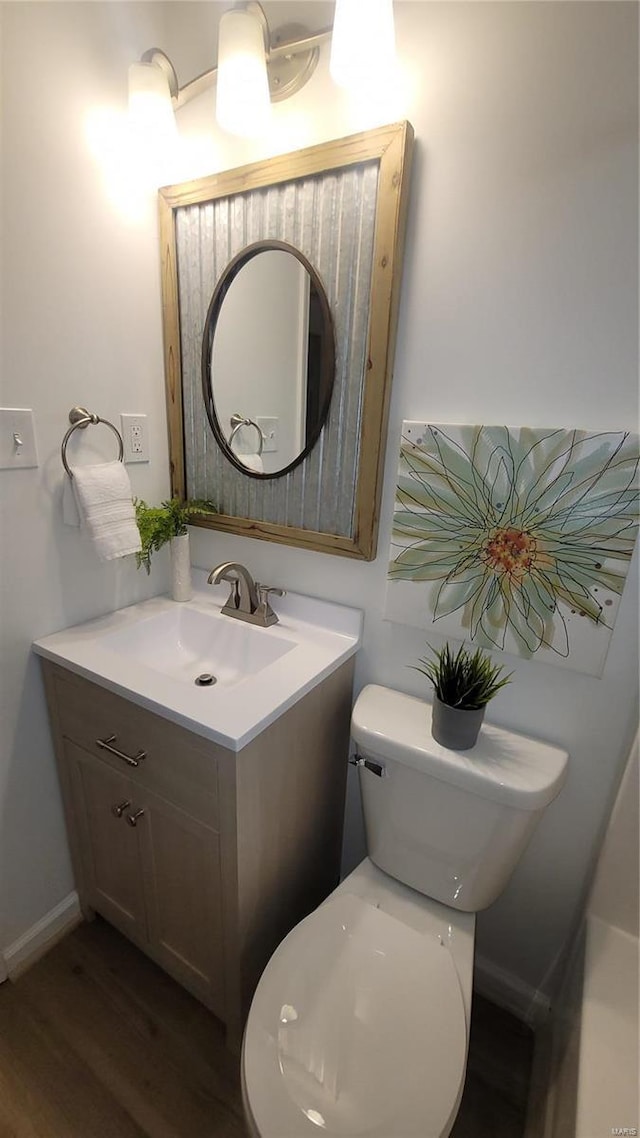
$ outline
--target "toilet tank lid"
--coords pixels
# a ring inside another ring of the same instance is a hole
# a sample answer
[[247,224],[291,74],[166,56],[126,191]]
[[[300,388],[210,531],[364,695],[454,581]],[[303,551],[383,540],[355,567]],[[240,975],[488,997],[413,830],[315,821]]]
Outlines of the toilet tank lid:
[[356,746],[366,754],[400,762],[422,771],[430,776],[499,803],[523,810],[541,810],[556,797],[566,777],[568,753],[563,749],[487,723],[483,724],[477,744],[469,751],[455,751],[444,748],[431,736],[431,704],[415,697],[377,685],[368,685],[360,693],[353,708],[351,733]]

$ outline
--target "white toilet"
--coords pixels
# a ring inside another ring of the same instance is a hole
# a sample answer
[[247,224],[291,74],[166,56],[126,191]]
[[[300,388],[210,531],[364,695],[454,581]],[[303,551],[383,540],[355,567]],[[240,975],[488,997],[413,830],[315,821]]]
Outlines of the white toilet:
[[569,756],[557,748],[486,724],[472,752],[453,752],[440,747],[430,736],[430,705],[401,693],[370,684],[359,696],[352,715],[352,735],[358,751],[368,856],[314,912],[293,929],[274,953],[256,989],[245,1030],[242,1062],[243,1096],[248,1125],[255,1138],[319,1138],[352,1135],[370,1138],[445,1138],[455,1121],[464,1083],[471,1003],[475,912],[489,905],[502,891],[544,808],[560,792]]

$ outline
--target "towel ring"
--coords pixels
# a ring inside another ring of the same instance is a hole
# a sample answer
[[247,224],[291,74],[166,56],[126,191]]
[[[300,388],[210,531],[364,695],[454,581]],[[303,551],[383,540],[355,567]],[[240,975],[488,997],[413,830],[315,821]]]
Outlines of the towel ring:
[[74,478],[66,459],[66,450],[68,441],[73,432],[79,428],[84,429],[90,424],[102,424],[108,427],[117,437],[119,446],[118,460],[122,462],[124,453],[123,439],[116,427],[109,421],[81,407],[74,407],[69,413],[69,420],[72,424],[65,434],[61,446],[61,459],[65,470],[69,477]]
[[[257,452],[258,456],[262,455],[265,435],[258,424],[253,420],[242,416],[238,413],[234,413],[230,419],[232,429],[229,437],[228,444],[230,448],[235,435],[244,426],[248,426],[252,427],[258,432],[259,440],[259,448]],[[241,459],[242,455],[237,456]]]

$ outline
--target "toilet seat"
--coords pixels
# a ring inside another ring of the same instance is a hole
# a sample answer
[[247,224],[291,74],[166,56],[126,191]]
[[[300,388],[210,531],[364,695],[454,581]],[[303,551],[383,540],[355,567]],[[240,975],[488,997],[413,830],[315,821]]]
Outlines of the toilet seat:
[[336,1138],[349,1135],[371,1138],[438,1138],[448,1133],[456,1114],[464,1080],[467,1040],[465,1009],[457,972],[449,948],[439,937],[423,935],[355,894],[339,891],[293,930],[271,958],[255,993],[245,1034],[243,1060],[245,1098],[258,1134],[265,1138]]

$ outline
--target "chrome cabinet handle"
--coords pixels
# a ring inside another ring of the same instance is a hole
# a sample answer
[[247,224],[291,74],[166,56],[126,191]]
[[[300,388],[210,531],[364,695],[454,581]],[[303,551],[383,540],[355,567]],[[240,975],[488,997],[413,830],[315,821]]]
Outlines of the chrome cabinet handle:
[[131,804],[130,800],[125,800],[118,804],[114,804],[111,809],[112,814],[117,818],[121,818],[124,812]]
[[135,827],[137,826],[137,822],[139,818],[143,817],[145,812],[143,808],[141,808],[134,813],[127,815],[127,821],[130,826]]
[[142,760],[146,757],[146,753],[143,749],[134,756],[130,756],[111,745],[117,741],[117,737],[114,733],[105,739],[96,739],[96,745],[119,758],[128,765],[136,768]]

